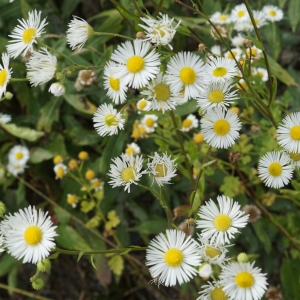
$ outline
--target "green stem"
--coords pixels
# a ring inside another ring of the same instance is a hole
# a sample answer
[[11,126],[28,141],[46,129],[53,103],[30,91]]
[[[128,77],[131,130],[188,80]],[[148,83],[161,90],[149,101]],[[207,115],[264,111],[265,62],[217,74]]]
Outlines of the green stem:
[[109,36],[118,37],[133,41],[135,39],[124,35],[122,35],[113,33],[103,32],[95,32],[94,30],[93,35],[102,36]]
[[28,78],[10,78],[10,80],[8,81],[13,82],[17,82],[28,81]]
[[137,248],[133,247],[129,247],[131,248],[113,249],[106,250],[92,251],[88,251],[72,250],[68,250],[57,248],[56,248],[52,251],[60,254],[79,255],[79,254],[84,255],[104,254],[115,253],[123,253],[123,252],[127,253],[133,251],[140,251],[147,250],[147,247],[139,247]]
[[154,18],[157,18],[158,15],[162,6],[164,0],[160,0],[159,4],[157,6],[156,10],[154,14]]

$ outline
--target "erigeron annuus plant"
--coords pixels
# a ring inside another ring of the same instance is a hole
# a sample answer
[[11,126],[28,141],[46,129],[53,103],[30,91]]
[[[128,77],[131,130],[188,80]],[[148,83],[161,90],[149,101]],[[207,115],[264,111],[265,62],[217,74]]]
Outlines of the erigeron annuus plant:
[[[175,2],[207,22],[203,27],[211,28],[211,37],[202,38],[195,29],[188,28],[188,20],[172,17],[165,12],[162,1],[157,5],[153,17],[145,7],[146,3],[133,1],[136,12],[132,14],[118,2],[112,1],[132,29],[131,17],[140,32],[129,36],[112,32],[100,32],[85,20],[76,16],[69,22],[66,34],[67,43],[74,53],[68,55],[43,37],[47,24],[42,12],[31,11],[13,31],[7,47],[8,55],[3,53],[0,75],[0,96],[5,95],[10,83],[28,80],[34,88],[51,80],[50,92],[55,96],[41,110],[44,118],[37,123],[37,129],[20,134],[16,125],[4,117],[0,125],[6,133],[26,140],[22,145],[4,149],[8,155],[5,161],[7,178],[17,178],[55,207],[59,222],[64,222],[66,216],[104,242],[100,250],[88,245],[84,248],[69,249],[67,233],[74,232],[70,222],[56,225],[42,211],[30,206],[11,215],[0,211],[0,250],[26,262],[38,263],[37,272],[30,280],[34,289],[41,289],[44,283],[38,275],[48,269],[40,266],[61,255],[89,256],[95,268],[94,255],[108,255],[104,258],[114,276],[121,276],[124,269],[124,262],[129,262],[133,272],[143,283],[148,281],[167,287],[185,284],[192,286],[194,298],[202,300],[229,299],[253,300],[262,299],[268,285],[266,272],[257,267],[261,262],[254,262],[255,250],[241,256],[236,255],[247,246],[234,242],[238,239],[246,242],[248,217],[240,206],[254,201],[265,220],[289,241],[294,250],[300,251],[299,242],[262,203],[263,193],[269,188],[288,188],[282,190],[290,201],[292,194],[288,184],[298,185],[293,179],[293,170],[298,167],[300,134],[299,113],[288,114],[285,119],[275,106],[277,81],[260,32],[268,23],[280,21],[283,15],[279,8],[272,6],[252,10],[246,0],[242,4],[231,7],[231,11],[207,13],[201,3],[189,5],[179,1]],[[63,189],[63,202],[59,204],[43,194],[21,177],[36,164],[53,158],[54,165],[51,179]],[[57,108],[62,106],[63,101],[85,116],[81,123],[67,113],[63,118],[65,131],[58,128],[58,134],[50,135],[53,124],[59,119]],[[32,51],[26,63],[27,78],[13,78],[12,59]],[[118,38],[101,57],[92,43],[103,37]],[[144,239],[132,247],[128,232],[124,239],[128,224]],[[200,46],[188,49],[183,44],[174,42],[180,33],[183,40],[187,35]],[[43,147],[32,147],[31,143],[43,136],[50,150]],[[92,51],[96,58],[91,62],[85,60],[85,51]],[[79,146],[92,146],[92,152],[82,151],[75,154]],[[135,257],[134,250],[145,253],[143,263]],[[144,203],[142,194],[150,197],[151,209]],[[64,142],[64,136],[77,144],[74,148]],[[188,236],[189,228],[196,228],[198,236]],[[91,102],[88,96],[99,92],[100,97]],[[263,238],[260,229],[253,227],[261,242]],[[145,232],[139,231],[149,218],[150,222]],[[53,111],[50,122],[45,120],[48,110]],[[260,132],[254,132],[255,121]],[[264,136],[268,135],[268,141],[262,143]],[[158,234],[148,238],[145,233]],[[215,40],[219,47],[211,47]],[[26,134],[35,136],[26,139]],[[128,212],[128,222],[124,216]]]

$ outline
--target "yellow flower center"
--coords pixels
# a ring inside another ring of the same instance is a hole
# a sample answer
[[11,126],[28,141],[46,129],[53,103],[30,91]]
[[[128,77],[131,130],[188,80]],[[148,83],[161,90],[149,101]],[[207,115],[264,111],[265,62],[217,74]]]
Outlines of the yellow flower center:
[[150,118],[147,118],[145,122],[146,126],[150,128],[152,128],[153,127],[155,122],[154,119]]
[[271,175],[276,177],[281,175],[282,171],[282,167],[278,162],[274,162],[270,164],[268,170]]
[[101,184],[102,183],[98,180],[96,180],[92,182],[93,186],[95,187],[99,187]]
[[183,254],[179,249],[173,248],[172,248],[165,252],[164,259],[167,265],[171,267],[176,267],[180,265],[183,261],[184,257],[183,258]]
[[0,86],[2,86],[6,83],[7,79],[7,72],[4,68],[4,70],[1,70],[0,73]]
[[57,164],[63,161],[63,157],[60,155],[56,155],[53,160],[53,163],[56,164]]
[[161,26],[157,26],[153,31],[154,34],[160,34],[161,37],[164,37],[165,35],[165,34],[164,30],[160,29],[163,27]]
[[15,155],[15,157],[18,161],[19,160],[23,158],[23,153],[19,152],[18,151]]
[[59,166],[57,169],[56,174],[56,178],[63,178],[63,177],[65,173],[63,167]]
[[212,300],[227,300],[227,296],[226,295],[222,289],[222,287],[218,287],[214,288],[211,292],[211,296]]
[[138,108],[141,110],[142,110],[146,107],[147,103],[145,100],[143,100],[139,102]]
[[216,134],[221,136],[225,135],[229,132],[230,128],[230,123],[229,125],[228,121],[224,120],[217,120],[214,125],[214,130]]
[[238,274],[235,279],[237,285],[242,288],[251,288],[249,287],[253,286],[254,282],[255,281],[253,275],[248,272],[242,272]]
[[190,67],[183,67],[180,72],[180,78],[182,82],[186,85],[188,85],[192,84],[196,81],[197,75],[196,77],[196,72]]
[[270,10],[269,13],[269,15],[273,17],[276,16],[276,12],[274,10]]
[[135,179],[135,173],[133,168],[129,167],[127,168],[126,168],[122,171],[121,176],[122,180],[126,182],[129,182]]
[[31,246],[34,246],[40,243],[42,239],[42,232],[40,228],[34,225],[32,225],[27,228],[24,234],[24,236],[25,242]]
[[295,161],[299,161],[300,159],[300,152],[299,154],[297,153],[289,153],[290,158]]
[[68,164],[68,165],[71,170],[73,170],[77,169],[78,165],[78,161],[75,159],[71,159]]
[[238,115],[240,111],[238,107],[232,107],[229,109],[233,112]]
[[157,84],[154,88],[154,92],[155,96],[158,101],[167,101],[170,97],[170,89],[168,85],[164,84]]
[[68,205],[69,204],[71,205],[77,202],[77,198],[76,195],[69,195],[67,198]]
[[129,60],[128,58],[127,64],[127,68],[129,72],[133,73],[137,73],[141,71],[144,67],[145,63],[144,59],[140,56],[134,55],[136,56],[132,56]]
[[300,126],[298,125],[294,126],[292,129],[291,127],[290,133],[290,137],[295,140],[300,140]]
[[215,103],[219,103],[224,100],[224,93],[222,91],[218,90],[213,90],[215,91],[210,92],[208,96],[208,99],[211,101],[209,102]]
[[112,77],[109,78],[110,87],[115,91],[119,91],[120,89],[120,81],[117,77],[116,79]]
[[115,126],[117,125],[117,121],[115,115],[111,114],[107,114],[104,119],[104,123],[108,126]]
[[245,14],[245,12],[243,11],[239,11],[237,14],[238,17],[240,18],[244,16]]
[[188,119],[185,119],[182,124],[183,127],[185,128],[189,128],[192,124],[192,120]]
[[264,74],[262,72],[258,71],[257,74],[258,76],[262,78]]
[[30,28],[26,29],[23,33],[22,38],[24,43],[27,44],[31,43],[32,41],[35,37],[36,33],[36,29],[34,28]]
[[197,133],[199,134],[195,134],[193,137],[193,140],[195,144],[201,144],[204,140],[203,134],[201,133]]
[[144,126],[140,126],[139,129],[141,135],[145,135],[147,133],[145,127]]
[[227,20],[227,16],[225,15],[221,15],[219,18],[220,21],[226,21]]
[[227,73],[227,69],[223,67],[217,67],[215,70],[214,68],[213,75],[217,77],[222,77],[226,75]]
[[128,147],[125,152],[128,156],[136,154],[135,153],[135,151],[133,147]]
[[215,228],[219,231],[223,231],[223,232],[229,229],[232,224],[232,221],[230,217],[224,214],[219,214],[214,220],[214,224]]
[[233,53],[228,52],[227,57],[227,58],[231,59],[235,59],[234,58],[237,54],[237,52],[235,51],[230,51]]
[[206,255],[210,257],[211,258],[213,258],[220,255],[221,254],[220,250],[217,249],[213,247],[209,246],[207,246],[204,251],[205,251]]
[[168,170],[166,166],[163,164],[158,164],[155,166],[155,170],[156,174],[155,177],[162,177],[166,176]]
[[96,175],[94,171],[92,170],[88,170],[85,174],[85,176],[87,180],[91,180],[95,178]]
[[82,160],[87,160],[89,158],[89,154],[85,151],[81,151],[78,155],[79,159]]

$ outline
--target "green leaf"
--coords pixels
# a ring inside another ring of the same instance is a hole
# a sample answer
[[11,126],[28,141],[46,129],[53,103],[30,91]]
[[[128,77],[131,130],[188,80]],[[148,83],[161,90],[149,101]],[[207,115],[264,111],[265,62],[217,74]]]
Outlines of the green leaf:
[[44,136],[44,132],[38,131],[25,127],[19,127],[16,125],[11,123],[9,124],[1,124],[1,127],[11,134],[17,137],[22,138],[31,142],[33,142],[40,138],[40,137]]
[[108,264],[111,270],[115,275],[119,276],[121,275],[124,268],[124,261],[122,257],[123,256],[118,255],[114,255],[108,262]]
[[80,251],[78,255],[77,262],[79,262],[79,261],[83,255],[84,253],[84,251]]
[[67,225],[59,225],[56,230],[57,234],[59,235],[55,238],[58,244],[66,249],[75,250],[92,251],[92,250],[83,237],[79,235],[77,231],[73,228]]
[[284,6],[287,1],[288,0],[279,0],[279,6],[282,10]]
[[129,20],[135,20],[139,21],[139,17],[129,12],[126,8],[121,5],[115,0],[111,0],[111,2],[115,5],[119,12],[122,16]]
[[270,65],[271,73],[275,75],[278,80],[289,86],[293,86],[298,87],[298,85],[292,76],[277,63],[272,57],[268,56],[268,60]]
[[61,225],[65,225],[68,224],[71,218],[70,214],[69,214],[64,210],[58,206],[54,206],[54,210],[56,215],[57,215],[58,219],[59,220]]
[[300,270],[299,266],[300,264],[300,260],[298,259],[293,260],[289,259],[285,259],[282,264],[280,270],[280,274],[283,292],[284,292],[284,299],[298,299],[300,292],[299,277],[300,279]]
[[270,103],[274,103],[273,102],[275,99],[277,92],[277,80],[275,76],[273,75],[271,75],[271,79],[272,93],[272,98]]
[[281,32],[279,28],[275,22],[270,22],[269,24],[263,27],[264,34],[265,34],[268,45],[271,48],[272,52],[272,56],[276,61],[282,49],[281,40]]
[[31,6],[28,4],[26,0],[20,0],[22,14],[24,19],[26,19],[27,21],[28,17],[28,12],[32,10]]
[[245,38],[252,41],[253,44],[258,48],[262,50],[264,50],[264,46],[260,41],[255,38],[251,36],[244,36],[244,38]]
[[97,267],[96,267],[93,259],[94,255],[90,255],[92,256],[90,257],[91,263],[94,269],[97,270]]
[[201,169],[203,169],[212,164],[217,160],[212,160],[208,162],[203,164],[202,166],[201,164]]
[[134,231],[143,233],[148,234],[157,234],[166,230],[164,229],[167,228],[167,221],[164,219],[153,219],[155,220],[151,220],[144,222],[138,226],[134,227],[129,229],[129,231]]
[[72,13],[80,2],[82,1],[80,0],[63,0],[61,7],[62,14],[62,18],[66,19],[70,17]]
[[19,181],[18,186],[18,188],[16,192],[16,204],[19,206],[21,206],[22,203],[24,203],[26,193],[25,192],[25,186],[23,182]]
[[53,132],[50,136],[49,142],[47,146],[48,150],[55,155],[60,155],[64,157],[68,156],[67,155],[67,153],[64,138],[60,133],[54,132]]
[[290,22],[292,29],[293,32],[295,32],[298,24],[300,20],[300,13],[299,15],[300,9],[300,1],[298,0],[290,0],[289,3],[288,10],[288,14]]
[[22,261],[16,259],[9,254],[5,254],[1,256],[0,267],[0,277],[6,274],[13,268],[18,265],[22,264]]
[[195,196],[194,200],[192,204],[192,206],[189,212],[189,217],[195,212],[197,212],[201,204],[201,199],[200,194],[198,191]]
[[238,177],[230,176],[225,176],[224,179],[223,183],[220,188],[220,192],[221,190],[223,192],[225,196],[227,196],[231,198],[238,194],[240,190],[240,182]]
[[96,215],[92,218],[85,224],[87,228],[95,228],[95,227],[99,226],[100,220],[101,220],[100,216]]
[[97,107],[88,100],[87,99],[86,97],[77,95],[64,94],[64,99],[73,107],[77,110],[84,113],[89,114],[94,114],[97,109]]
[[31,152],[29,161],[34,164],[39,163],[45,160],[48,160],[54,157],[54,154],[51,152],[43,148],[38,147],[33,149],[33,152]]
[[190,100],[186,103],[185,103],[182,105],[177,106],[175,112],[174,112],[175,114],[180,116],[187,115],[196,111],[197,109],[197,104],[196,100]]
[[95,202],[94,201],[90,201],[84,200],[80,203],[81,205],[81,211],[85,213],[87,213],[92,210],[95,206]]

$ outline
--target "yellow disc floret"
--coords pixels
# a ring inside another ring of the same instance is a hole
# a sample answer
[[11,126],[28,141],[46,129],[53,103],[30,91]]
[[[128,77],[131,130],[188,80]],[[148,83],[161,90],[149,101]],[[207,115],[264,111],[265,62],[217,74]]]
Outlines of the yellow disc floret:
[[104,119],[104,123],[108,126],[110,127],[111,126],[116,126],[117,124],[117,122],[116,117],[112,114],[107,114]]
[[155,167],[155,172],[156,172],[155,176],[158,177],[162,177],[166,176],[168,170],[166,166],[163,164],[157,164]]
[[42,232],[40,228],[34,225],[32,225],[27,228],[24,234],[24,239],[27,244],[31,246],[35,246],[41,242],[42,238]]
[[91,180],[95,178],[96,176],[95,172],[92,170],[87,170],[85,174],[85,178],[88,180]]
[[168,85],[164,84],[158,84],[154,87],[154,91],[156,100],[161,101],[167,101],[170,97],[170,89]]
[[78,161],[75,159],[71,159],[68,164],[68,166],[70,170],[74,170],[78,168]]
[[61,166],[59,166],[56,171],[56,179],[60,179],[64,177],[65,173],[64,168]]
[[6,70],[4,69],[0,71],[0,86],[2,86],[6,83],[7,79],[7,74],[8,74]]
[[109,78],[110,87],[115,91],[119,91],[120,89],[120,81],[117,77],[116,79],[112,77]]
[[203,143],[204,139],[203,135],[200,131],[200,133],[194,134],[193,139],[193,140],[195,144],[199,144]]
[[215,90],[213,91],[208,94],[208,98],[210,102],[215,103],[219,103],[224,100],[225,96],[224,98],[224,93],[222,91],[218,90]]
[[135,172],[133,168],[131,167],[127,167],[129,168],[126,168],[122,171],[121,176],[122,180],[126,182],[130,182],[134,180],[135,178]]
[[184,257],[182,251],[179,251],[181,250],[174,248],[172,248],[165,252],[164,259],[167,265],[171,267],[176,267],[180,265],[183,261]]
[[77,201],[77,196],[72,194],[70,194],[67,196],[67,200],[68,204],[70,204],[71,205],[76,203]]
[[238,17],[240,18],[244,16],[245,14],[245,12],[243,11],[239,11],[237,14]]
[[188,119],[185,119],[182,124],[183,127],[185,128],[189,128],[192,124],[192,120]]
[[227,69],[223,67],[218,67],[213,70],[213,75],[217,77],[222,77],[226,75],[227,73]]
[[27,44],[31,43],[34,39],[36,34],[36,29],[34,28],[29,28],[25,30],[24,31],[22,37],[24,43]]
[[141,100],[138,105],[138,109],[143,110],[147,105],[147,101],[145,100]]
[[226,295],[222,289],[222,287],[215,287],[211,292],[211,296],[212,300],[226,300],[228,299]]
[[82,151],[78,154],[78,158],[81,160],[88,160],[89,158],[89,156],[87,152],[86,151]]
[[270,10],[269,13],[270,16],[275,17],[276,16],[276,12],[274,10]]
[[125,150],[125,154],[129,156],[131,155],[135,155],[135,151],[133,147],[129,147]]
[[278,162],[274,162],[270,164],[268,170],[271,175],[275,177],[280,176],[282,172],[282,167]]
[[155,122],[155,120],[151,118],[147,118],[145,122],[146,126],[150,128],[152,128],[154,126]]
[[211,258],[213,258],[220,255],[221,253],[221,251],[213,247],[209,246],[207,246],[204,251],[205,251],[206,255],[210,257]]
[[228,230],[232,224],[232,221],[230,217],[224,214],[219,214],[214,220],[214,225],[217,230],[223,232]]
[[22,159],[23,157],[23,153],[22,152],[18,152],[15,154],[15,158],[18,160]]
[[214,130],[216,134],[221,136],[225,135],[229,132],[230,128],[230,123],[229,125],[228,121],[224,120],[217,120],[214,125]]
[[292,127],[290,131],[290,137],[295,140],[300,140],[300,127],[299,125],[295,125],[297,126]]
[[196,80],[197,76],[195,71],[190,67],[183,67],[180,72],[180,78],[183,83],[183,84],[188,85],[193,84]]
[[63,157],[60,155],[56,155],[53,159],[53,163],[56,164],[63,162]]
[[129,72],[133,73],[137,73],[143,70],[145,63],[144,59],[140,56],[134,55],[136,56],[132,56],[129,60],[128,58],[127,64],[127,68]]
[[242,272],[238,274],[235,279],[237,285],[242,288],[249,288],[253,285],[255,281],[253,275],[248,272]]
[[299,161],[300,159],[300,153],[289,153],[290,158],[295,161]]

